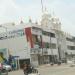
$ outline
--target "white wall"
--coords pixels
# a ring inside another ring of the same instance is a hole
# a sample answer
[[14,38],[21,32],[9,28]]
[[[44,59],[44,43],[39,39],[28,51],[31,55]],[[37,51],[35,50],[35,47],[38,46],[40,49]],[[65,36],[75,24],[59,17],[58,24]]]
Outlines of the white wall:
[[[50,43],[50,37],[48,36],[43,35],[43,41],[46,42]],[[51,37],[51,43],[55,43],[56,45],[57,42],[56,38]]]
[[[75,43],[74,42],[66,41],[66,46],[75,46]],[[75,50],[70,50],[67,48],[68,55],[69,54],[75,54]]]
[[66,44],[70,46],[75,46],[74,42],[66,41]]
[[30,45],[27,43],[26,36],[25,35],[23,36],[12,38],[5,40],[0,40],[0,49],[3,48],[8,48],[10,53],[15,56],[20,56],[20,59],[30,58],[30,48],[28,46]]
[[75,54],[75,50],[68,50],[68,52],[67,50],[68,54]]
[[[6,49],[6,54],[3,55],[5,56],[3,57],[8,58],[8,45],[7,40],[0,40],[0,50],[2,49]],[[1,52],[3,51],[0,51]]]
[[58,51],[59,50],[55,49],[50,50],[52,49],[48,49],[48,55],[53,55],[51,54],[56,55],[58,55]]

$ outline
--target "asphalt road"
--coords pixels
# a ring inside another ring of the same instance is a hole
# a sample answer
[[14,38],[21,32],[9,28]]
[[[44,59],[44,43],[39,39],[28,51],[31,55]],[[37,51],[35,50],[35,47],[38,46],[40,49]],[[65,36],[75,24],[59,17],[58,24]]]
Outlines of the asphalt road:
[[[55,66],[43,65],[45,66],[42,66],[38,68],[40,75],[75,75],[75,67],[71,67],[67,65]],[[13,71],[8,74],[10,75],[24,75],[22,70],[17,70],[19,71]]]

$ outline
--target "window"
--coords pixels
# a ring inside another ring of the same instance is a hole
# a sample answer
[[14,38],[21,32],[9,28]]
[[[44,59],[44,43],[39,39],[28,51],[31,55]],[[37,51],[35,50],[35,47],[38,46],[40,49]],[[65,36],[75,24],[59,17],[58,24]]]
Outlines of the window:
[[51,38],[52,37],[55,37],[55,34],[54,33],[50,33]]
[[8,33],[3,33],[5,34],[7,35],[5,35],[1,36],[3,35],[0,36],[0,40],[11,38],[18,37],[25,35],[23,29],[19,30],[16,30],[9,32],[8,37],[7,34]]
[[50,32],[43,31],[42,34],[48,36],[55,37],[55,34]]
[[32,28],[32,29],[39,30],[41,30],[41,28],[33,27]]
[[75,50],[75,46],[68,46],[66,47],[70,50]]
[[45,47],[48,48],[49,48],[49,43],[45,43]]
[[66,39],[67,41],[71,41],[71,42],[75,41],[75,40],[67,37]]
[[42,34],[45,35],[50,36],[50,33],[45,31],[43,31]]
[[52,49],[56,49],[56,44],[52,43],[50,45],[51,50]]
[[32,35],[33,40],[34,44],[35,44],[39,42],[38,39],[38,35]]
[[44,43],[44,48],[56,49],[56,44],[52,43],[51,44],[46,42],[42,42]]

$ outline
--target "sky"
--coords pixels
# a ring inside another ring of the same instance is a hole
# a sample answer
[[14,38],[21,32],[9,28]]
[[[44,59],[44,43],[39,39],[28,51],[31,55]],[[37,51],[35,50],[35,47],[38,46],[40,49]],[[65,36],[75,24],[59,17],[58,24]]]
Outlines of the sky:
[[[15,22],[20,22],[20,20],[23,20],[24,22],[28,22],[28,20],[31,16],[31,20],[32,18],[33,22],[38,21],[40,21],[42,13],[41,8],[41,0],[0,0],[0,24],[4,23]],[[46,7],[49,14],[53,14],[59,18],[62,24],[61,27],[62,25],[62,30],[71,34],[75,36],[75,0],[43,0],[43,6]]]

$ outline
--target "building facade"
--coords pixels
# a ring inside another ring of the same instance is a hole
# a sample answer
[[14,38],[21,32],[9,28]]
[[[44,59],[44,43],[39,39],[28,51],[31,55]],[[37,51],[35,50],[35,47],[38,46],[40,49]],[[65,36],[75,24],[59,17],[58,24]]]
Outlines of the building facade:
[[30,63],[35,66],[37,66],[43,64],[53,63],[57,63],[58,59],[59,60],[71,59],[74,58],[75,54],[75,37],[67,35],[61,30],[61,23],[58,18],[55,17],[50,15],[50,14],[45,13],[42,17],[41,24],[40,26],[38,23],[32,23],[31,19],[30,21],[29,19],[29,23],[26,23],[28,24],[22,22],[18,25],[13,24],[15,25],[10,24],[10,27],[9,24],[5,25],[2,25],[2,27],[6,27],[7,28],[6,32],[1,33],[0,36],[0,55],[1,53],[4,57],[4,58],[8,59],[9,55],[11,55],[15,57],[17,57],[19,58],[16,58],[16,62],[18,62],[18,66],[22,66],[23,63],[26,62]]

